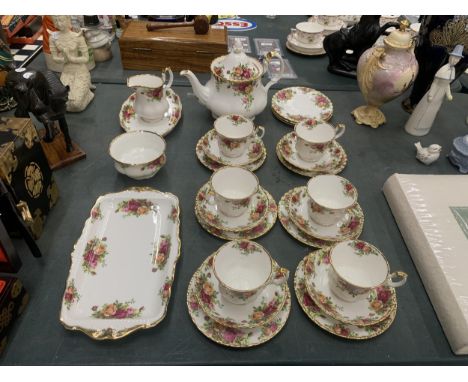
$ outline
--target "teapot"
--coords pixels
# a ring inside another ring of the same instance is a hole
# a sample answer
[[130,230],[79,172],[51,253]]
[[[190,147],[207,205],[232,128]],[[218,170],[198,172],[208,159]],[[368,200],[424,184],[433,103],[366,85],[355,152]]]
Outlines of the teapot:
[[[252,119],[264,110],[267,104],[267,93],[269,88],[281,79],[284,69],[284,61],[275,50],[266,54],[263,64],[256,59],[246,55],[240,40],[236,38],[232,51],[227,55],[216,58],[212,61],[210,67],[212,74],[210,79],[204,87],[190,70],[182,70],[179,74],[188,78],[195,94],[201,104],[210,109],[214,118],[229,114],[236,114]],[[280,64],[279,73],[275,74],[268,84],[264,86],[261,81],[261,77],[267,69],[267,65],[273,57],[278,57]]]
[[[166,98],[166,89],[171,87],[173,80],[173,74],[170,68],[165,68],[162,72],[162,77],[149,74],[143,74],[131,76],[127,80],[127,86],[135,90],[136,97],[134,107],[136,115],[142,119],[143,121],[152,123],[160,121],[168,110],[169,108],[169,104]],[[166,80],[166,73],[170,74],[169,75],[168,83],[164,84]]]

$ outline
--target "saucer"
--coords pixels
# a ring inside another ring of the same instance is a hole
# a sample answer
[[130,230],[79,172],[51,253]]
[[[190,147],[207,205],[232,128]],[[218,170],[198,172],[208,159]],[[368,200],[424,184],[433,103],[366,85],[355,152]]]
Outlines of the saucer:
[[391,325],[395,318],[397,310],[397,305],[395,301],[395,307],[391,312],[387,318],[376,324],[364,327],[342,323],[332,318],[323,312],[315,303],[307,292],[304,270],[304,263],[309,255],[300,261],[296,271],[294,281],[294,287],[298,301],[305,314],[317,325],[324,330],[339,337],[355,340],[363,340],[375,337],[385,332]]
[[248,211],[240,216],[236,217],[227,216],[218,210],[216,204],[213,205],[208,202],[215,195],[208,181],[201,187],[196,196],[195,202],[196,208],[199,212],[202,219],[210,225],[223,231],[236,232],[246,231],[262,222],[265,218],[268,211],[268,196],[261,187],[258,190],[252,197]]
[[212,226],[202,218],[199,209],[195,206],[195,214],[197,219],[200,224],[206,231],[215,236],[227,240],[238,240],[247,239],[251,240],[264,235],[272,228],[276,221],[277,217],[277,205],[270,193],[262,188],[262,189],[268,197],[268,211],[265,218],[256,226],[246,231],[236,232],[225,231]]
[[344,151],[341,145],[336,141],[332,141],[332,143],[319,161],[312,162],[308,162],[299,157],[296,147],[297,137],[296,132],[290,132],[281,139],[279,143],[279,150],[283,158],[293,166],[298,168],[304,171],[318,173],[328,173],[339,166],[343,160]]
[[378,287],[371,291],[367,299],[360,300],[353,302],[348,302],[339,298],[330,290],[329,283],[329,271],[331,268],[329,254],[329,249],[323,249],[312,253],[304,260],[304,271],[307,291],[309,295],[318,307],[331,317],[343,323],[359,326],[367,326],[376,324],[387,318],[393,310],[396,310],[397,303],[396,294],[394,288],[386,286]]
[[281,310],[276,317],[264,325],[253,328],[234,328],[223,325],[215,321],[203,312],[198,302],[197,295],[196,283],[199,277],[199,270],[196,271],[190,281],[187,293],[187,303],[188,311],[193,323],[201,332],[205,336],[217,343],[225,346],[237,348],[246,348],[256,346],[264,343],[270,340],[280,332],[286,323],[291,309],[291,298],[289,288],[286,286],[286,300]]
[[329,120],[332,116],[333,112],[333,105],[330,99],[322,93],[314,89],[306,87],[289,87],[281,90],[275,93],[272,98],[272,107],[275,116],[279,116],[281,121],[294,125],[304,119],[315,119],[325,121]]
[[[196,290],[198,302],[203,310],[210,318],[223,325],[235,328],[253,328],[264,325],[273,320],[281,310],[287,298],[287,283],[280,285],[270,284],[264,289],[256,300],[250,303],[242,305],[237,304],[233,304],[223,298],[219,289],[219,282],[213,273],[212,265],[213,259],[213,254],[204,261],[198,272],[199,276],[196,285]],[[238,245],[243,242],[233,242],[232,245]],[[247,241],[243,243],[251,244]]]
[[364,217],[363,212],[358,202],[352,207],[348,209],[344,218],[339,222],[330,226],[324,226],[317,223],[310,218],[308,208],[308,202],[309,198],[307,194],[307,186],[294,188],[291,194],[289,206],[289,215],[291,219],[299,229],[311,236],[324,240],[335,242],[347,240],[351,237],[355,236],[357,232],[361,232],[364,224]]
[[[329,241],[327,241],[315,238],[307,234],[299,229],[290,218],[288,208],[291,194],[294,190],[290,190],[290,191],[283,195],[278,204],[278,215],[281,225],[285,228],[287,232],[297,240],[306,245],[317,248],[326,248],[334,245],[336,243]],[[357,232],[357,238],[360,234],[360,232]]]
[[[198,142],[196,146],[196,153],[197,157],[202,164],[206,167],[212,171],[214,171],[224,166],[224,165],[214,160],[207,156],[204,150],[203,145],[203,136]],[[258,160],[254,162],[250,163],[246,165],[240,166],[251,171],[254,171],[261,167],[265,160],[267,155],[265,147],[262,148],[262,154]]]
[[216,135],[216,131],[213,129],[202,137],[201,143],[206,155],[215,161],[224,165],[233,166],[243,166],[258,161],[263,153],[264,145],[261,139],[257,136],[252,136],[247,139],[247,148],[242,155],[236,158],[230,158],[223,155],[220,151],[218,143],[218,139]]
[[309,49],[302,49],[293,45],[293,44],[288,41],[286,43],[286,47],[291,51],[295,53],[307,56],[321,56],[326,54],[326,52],[323,48],[319,49],[307,50]]
[[157,122],[146,122],[137,116],[134,109],[134,102],[136,97],[135,93],[131,94],[123,104],[119,113],[120,126],[127,132],[140,130],[153,132],[161,136],[164,136],[170,133],[175,127],[181,118],[182,112],[182,105],[179,96],[170,88],[166,90],[166,95],[169,105],[169,110],[164,115],[163,119]]

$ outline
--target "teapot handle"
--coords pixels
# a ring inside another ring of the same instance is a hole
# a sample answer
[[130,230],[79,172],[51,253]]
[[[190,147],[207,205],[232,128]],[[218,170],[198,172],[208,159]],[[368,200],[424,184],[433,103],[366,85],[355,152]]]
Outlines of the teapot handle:
[[274,57],[278,58],[280,62],[280,70],[279,74],[275,75],[265,87],[265,91],[267,92],[272,85],[279,81],[282,77],[284,70],[284,63],[283,59],[280,54],[276,51],[271,51],[265,54],[264,67],[266,72],[268,65],[268,64],[273,58]]
[[169,75],[169,79],[167,83],[167,84],[164,85],[164,88],[170,88],[173,82],[173,73],[170,67],[166,67],[166,68],[162,70],[162,76],[163,84],[166,80],[166,73],[170,74]]

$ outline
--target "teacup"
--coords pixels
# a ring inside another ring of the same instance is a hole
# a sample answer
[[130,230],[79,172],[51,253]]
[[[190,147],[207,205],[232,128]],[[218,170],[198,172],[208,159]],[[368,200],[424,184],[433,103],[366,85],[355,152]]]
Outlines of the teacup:
[[350,240],[339,243],[330,250],[330,260],[329,283],[331,291],[339,298],[346,301],[352,302],[364,299],[368,297],[370,291],[381,286],[394,287],[399,287],[406,283],[407,278],[407,274],[401,271],[390,273],[390,267],[387,260],[381,252],[374,246],[366,242],[358,240]]
[[307,192],[310,199],[308,205],[309,215],[312,220],[323,226],[330,226],[337,223],[345,218],[348,209],[355,205],[357,198],[357,191],[353,185],[346,179],[336,175],[318,175],[309,180],[307,186]]
[[133,131],[119,135],[111,141],[109,148],[109,154],[114,160],[114,164],[117,171],[134,179],[148,179],[156,174],[166,162],[165,150],[166,144],[164,139],[155,133],[144,131]]
[[225,215],[231,217],[237,217],[242,215],[248,210],[252,196],[258,191],[259,185],[258,177],[250,171],[240,167],[233,167],[228,166],[218,169],[211,177],[210,182],[211,188],[214,193],[214,198],[207,201],[211,204],[215,204],[220,212]]
[[324,27],[318,23],[312,22],[302,22],[297,24],[295,28],[291,28],[291,31],[294,38],[301,43],[314,45],[320,42],[322,34],[324,30]]
[[219,283],[219,289],[222,296],[231,303],[236,304],[246,304],[255,300],[267,285],[272,283],[280,285],[286,282],[289,276],[289,270],[276,266],[268,252],[260,244],[247,240],[241,241],[233,241],[225,244],[217,251],[213,258],[213,272]]
[[256,128],[252,120],[240,115],[233,114],[231,115],[227,115],[217,118],[214,123],[214,128],[217,134],[219,148],[222,155],[231,158],[235,158],[241,156],[247,148],[247,144],[248,138],[254,134],[257,134],[261,139],[264,135],[265,131],[263,127],[259,126]]
[[[149,74],[143,74],[132,76],[127,79],[127,86],[135,89],[136,98],[134,105],[135,112],[143,121],[153,123],[162,120],[169,108],[169,104],[166,98],[166,94],[165,90],[171,86],[173,81],[173,74],[170,68],[165,68],[162,72],[162,77]],[[167,84],[164,84],[166,77],[166,73],[170,74]]]
[[342,136],[345,131],[345,124],[339,124],[335,127],[329,123],[318,121],[314,119],[306,119],[296,124],[294,129],[297,137],[296,144],[296,151],[300,158],[308,162],[314,162],[320,160],[334,140]]
[[335,27],[340,25],[341,21],[340,16],[334,15],[322,15],[318,17],[319,23],[329,28]]

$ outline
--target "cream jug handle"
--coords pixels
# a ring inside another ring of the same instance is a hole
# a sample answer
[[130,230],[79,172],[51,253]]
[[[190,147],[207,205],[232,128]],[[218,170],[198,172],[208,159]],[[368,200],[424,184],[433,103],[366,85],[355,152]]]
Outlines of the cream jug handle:
[[279,59],[280,63],[280,71],[277,75],[273,76],[271,80],[266,84],[265,89],[266,93],[270,87],[281,79],[284,71],[284,63],[283,59],[280,54],[276,51],[271,51],[265,54],[264,67],[266,72],[268,68],[268,63],[275,57]]
[[[399,287],[405,284],[407,280],[408,276],[405,272],[399,271],[390,274],[387,279],[386,284],[387,285],[391,287]],[[396,281],[392,280],[395,278],[399,280]]]
[[340,123],[341,124],[337,124],[335,128],[335,139],[336,139],[340,137],[344,134],[346,128],[344,124]]
[[165,89],[170,88],[173,82],[173,73],[170,67],[166,67],[166,68],[162,70],[162,76],[163,84],[166,80],[166,73],[168,73],[169,77],[168,81],[164,86]]

